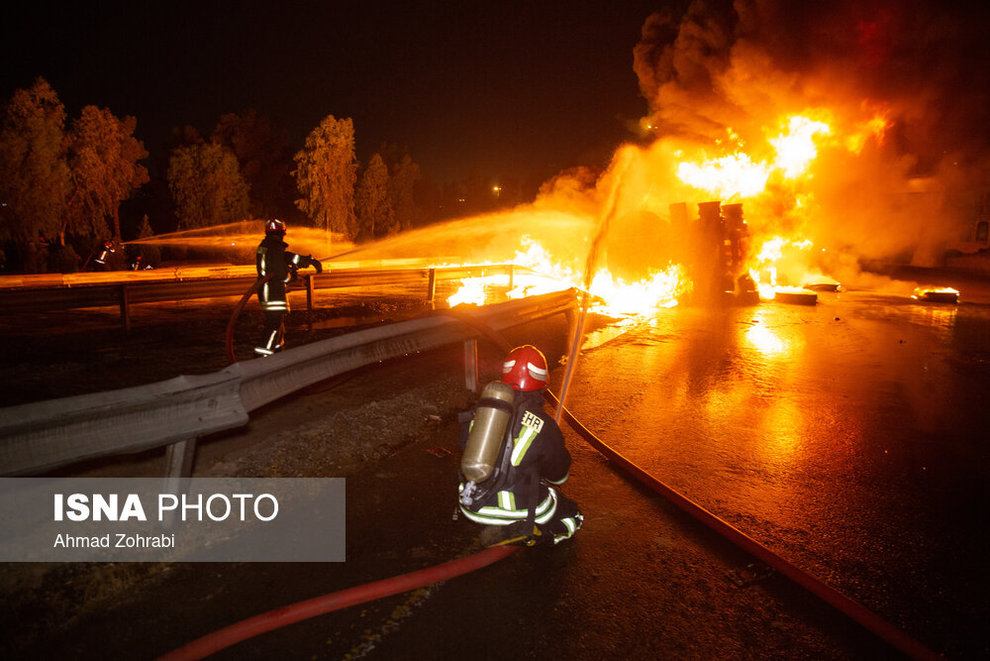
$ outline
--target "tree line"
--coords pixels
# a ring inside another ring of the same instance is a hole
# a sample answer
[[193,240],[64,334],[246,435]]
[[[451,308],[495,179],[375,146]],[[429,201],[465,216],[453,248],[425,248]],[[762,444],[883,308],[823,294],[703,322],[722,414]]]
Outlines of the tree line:
[[[289,222],[320,228],[350,241],[363,242],[466,213],[476,213],[521,201],[522,190],[502,186],[496,195],[476,176],[442,187],[434,185],[405,150],[385,144],[362,165],[356,156],[353,120],[328,115],[306,137],[301,149],[291,151],[285,131],[276,130],[268,119],[254,111],[224,114],[209,137],[189,126],[174,129],[166,158],[144,165],[150,154],[134,134],[138,121],[133,117],[118,118],[108,109],[90,105],[83,107],[78,117],[69,118],[55,90],[41,77],[28,89],[17,89],[0,114],[0,270],[25,272],[72,271],[84,268],[106,242],[119,246],[122,242],[178,230],[206,228],[247,219],[283,218]],[[146,264],[161,258],[156,248],[142,247]],[[115,252],[116,268],[126,268],[123,250]]]

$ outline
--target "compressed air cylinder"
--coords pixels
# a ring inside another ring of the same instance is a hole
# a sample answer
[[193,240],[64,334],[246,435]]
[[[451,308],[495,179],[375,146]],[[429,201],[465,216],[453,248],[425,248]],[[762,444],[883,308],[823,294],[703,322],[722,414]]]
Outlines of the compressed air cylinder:
[[461,471],[467,481],[477,483],[485,481],[492,475],[499,457],[499,453],[512,412],[514,392],[511,386],[501,381],[493,381],[485,386],[477,405],[474,419],[469,433],[461,463]]

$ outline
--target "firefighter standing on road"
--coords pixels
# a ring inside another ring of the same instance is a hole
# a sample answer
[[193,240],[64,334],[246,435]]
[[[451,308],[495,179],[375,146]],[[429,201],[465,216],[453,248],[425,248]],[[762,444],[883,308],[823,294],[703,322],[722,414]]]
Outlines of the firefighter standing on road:
[[[502,385],[495,382],[485,389],[478,403],[470,429],[462,430],[461,443],[465,450],[459,490],[460,512],[473,522],[491,527],[484,536],[501,542],[516,541],[529,545],[545,542],[558,543],[571,537],[582,525],[583,517],[577,505],[555,488],[567,480],[571,459],[559,426],[543,409],[543,392],[548,384],[548,367],[544,355],[530,344],[511,350],[503,364]],[[465,477],[465,471],[473,472],[472,460],[480,455],[474,451],[478,442],[474,433],[487,426],[482,413],[485,406],[491,406],[489,412],[502,408],[506,415],[505,433],[499,434],[497,454],[491,453],[491,475],[477,483]],[[504,394],[491,395],[491,386],[501,386]]]
[[273,276],[258,289],[258,298],[265,316],[265,327],[260,343],[254,348],[255,354],[268,357],[283,347],[283,320],[289,309],[286,291],[286,284],[293,280],[298,268],[312,265],[318,273],[322,273],[322,264],[310,256],[302,256],[287,250],[287,244],[283,241],[286,231],[285,222],[276,219],[266,221],[266,235],[257,248],[256,263],[258,277],[263,278],[269,275]]

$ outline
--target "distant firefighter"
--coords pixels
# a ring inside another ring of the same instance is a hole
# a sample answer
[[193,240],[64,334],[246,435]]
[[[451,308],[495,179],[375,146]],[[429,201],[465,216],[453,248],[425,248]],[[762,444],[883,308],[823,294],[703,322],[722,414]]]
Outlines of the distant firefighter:
[[111,240],[105,240],[97,256],[94,260],[96,270],[109,270],[110,268],[109,263],[111,256],[116,253],[115,246]]
[[559,426],[543,409],[543,392],[548,384],[548,366],[544,355],[532,344],[514,348],[504,360],[502,378],[487,385],[461,435],[461,444],[464,450],[460,467],[459,510],[467,519],[487,527],[482,533],[482,542],[525,544],[558,543],[571,537],[582,525],[583,517],[576,503],[560,493],[559,486],[567,480],[571,459]]
[[262,284],[258,291],[258,298],[265,316],[265,326],[261,340],[254,350],[259,356],[268,356],[283,348],[283,320],[289,309],[286,291],[286,285],[295,278],[297,269],[312,265],[318,273],[322,273],[322,264],[310,256],[302,256],[287,250],[287,245],[283,240],[287,230],[283,220],[273,219],[266,222],[266,236],[258,246],[256,256],[256,266],[259,279],[272,275],[268,281]]

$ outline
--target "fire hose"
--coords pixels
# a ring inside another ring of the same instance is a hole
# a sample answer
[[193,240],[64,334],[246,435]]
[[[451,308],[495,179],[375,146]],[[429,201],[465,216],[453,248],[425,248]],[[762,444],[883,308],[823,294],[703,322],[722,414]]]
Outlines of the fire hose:
[[206,635],[160,657],[157,661],[181,661],[200,659],[247,639],[300,621],[355,605],[418,588],[480,569],[508,556],[521,547],[515,546],[493,546],[472,555],[420,570],[331,593],[269,611]]
[[[416,571],[334,592],[278,608],[241,621],[203,636],[160,657],[157,661],[183,661],[204,658],[221,650],[258,635],[307,619],[456,577],[487,566],[510,555],[521,547],[503,544],[489,547],[475,554]],[[235,322],[249,298],[273,276],[269,275],[252,284],[236,305],[227,328],[226,341],[228,359],[234,363],[232,335]],[[501,339],[493,330],[485,328],[493,339]],[[467,317],[457,316],[464,321],[469,321]]]
[[[560,406],[564,418],[575,432],[615,465],[698,521],[827,603],[897,649],[915,659],[940,659],[940,656],[869,609],[839,592],[809,573],[799,568],[739,530],[658,480],[599,439],[586,429],[565,407]],[[556,397],[548,391],[544,394],[549,402],[560,404]]]
[[248,300],[266,283],[271,280],[274,274],[269,274],[264,276],[260,276],[247,290],[243,295],[233,310],[226,329],[225,338],[226,356],[230,365],[237,361],[234,351],[233,342],[234,326],[244,307]]
[[233,334],[236,321],[248,300],[259,290],[261,286],[271,280],[274,274],[270,274],[258,278],[247,290],[236,305],[232,313],[226,329],[225,338],[226,355],[229,363],[232,364],[236,361],[233,344]]
[[[869,609],[839,592],[811,574],[799,568],[733,526],[658,480],[598,438],[580,423],[553,393],[546,389],[544,393],[547,402],[557,406],[557,419],[563,417],[574,431],[596,450],[618,467],[696,520],[830,605],[897,649],[915,659],[937,659],[941,657]],[[505,352],[511,346],[499,332],[468,316],[449,310],[445,312],[482,332]],[[578,340],[585,320],[582,309],[568,362],[567,376],[571,375],[576,359]],[[584,306],[588,302],[585,295]]]
[[[661,482],[599,439],[579,422],[548,389],[544,394],[549,402],[558,406],[558,411],[576,433],[615,465],[698,521],[827,603],[897,649],[915,659],[937,659],[942,657],[862,605],[849,598],[810,574],[802,570],[736,528]],[[458,576],[492,564],[518,550],[518,546],[493,546],[472,555],[406,574],[331,593],[269,611],[206,635],[160,657],[158,661],[175,661],[202,658],[247,639],[300,621]],[[480,330],[501,348],[510,346],[500,334],[466,315],[446,310],[446,313]],[[259,279],[239,302],[239,309],[264,280]],[[230,353],[230,332],[236,313],[228,330],[228,353]]]

